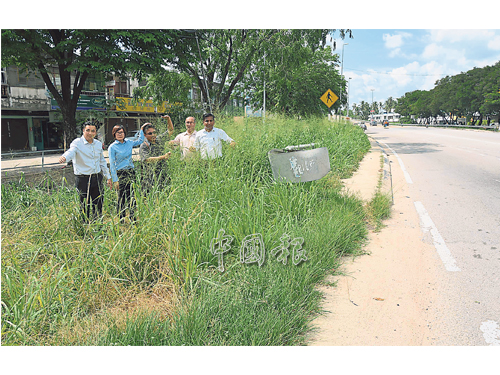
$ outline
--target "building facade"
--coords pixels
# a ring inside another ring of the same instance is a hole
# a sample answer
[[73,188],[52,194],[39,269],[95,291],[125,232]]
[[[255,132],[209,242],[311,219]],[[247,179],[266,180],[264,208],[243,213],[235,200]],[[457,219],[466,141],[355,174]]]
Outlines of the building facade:
[[[20,68],[14,66],[1,69],[1,147],[2,153],[13,151],[34,151],[64,149],[64,136],[62,124],[62,117],[59,113],[59,106],[48,90],[41,76],[35,72],[23,73]],[[111,80],[105,80],[104,75],[99,74],[89,76],[80,95],[77,107],[77,120],[82,118],[92,118],[101,124],[98,134],[98,138],[107,144],[112,142],[111,129],[117,124],[122,124],[129,132],[139,129],[142,122],[150,120],[152,116],[156,116],[167,111],[169,106],[167,103],[159,107],[154,106],[151,101],[145,101],[139,100],[137,104],[131,100],[134,87],[139,87],[140,81],[129,79],[122,79],[115,77]],[[49,74],[55,87],[60,90],[60,80],[58,72],[55,67]]]
[[50,121],[50,103],[43,79],[32,72],[25,74],[16,67],[2,68],[1,93],[1,142],[2,152],[13,150],[23,150],[28,151],[38,149],[57,148],[61,136],[55,126]]
[[373,120],[378,121],[376,122],[381,123],[386,120],[389,122],[400,122],[401,118],[401,115],[397,113],[389,112],[390,113],[385,112],[384,113],[378,114],[373,115]]
[[[52,96],[40,74],[33,72],[26,73],[16,66],[2,68],[1,95],[1,152],[56,150],[65,148],[63,126],[58,104]],[[154,105],[151,100],[133,100],[134,88],[144,85],[145,81],[140,82],[130,77],[124,79],[117,76],[111,76],[97,73],[88,77],[82,90],[77,105],[77,123],[89,119],[100,123],[98,138],[107,145],[113,141],[111,130],[117,124],[122,124],[129,133],[140,128],[141,124],[165,113],[171,113],[172,107],[182,105],[182,103],[172,103],[164,102],[160,105]],[[244,114],[243,100],[231,100],[225,108],[225,112],[235,116]],[[60,91],[61,83],[57,66],[53,67],[48,73],[54,86]],[[190,93],[190,101],[197,103],[201,103],[201,96],[198,88],[194,86]],[[194,116],[199,111],[194,110]]]

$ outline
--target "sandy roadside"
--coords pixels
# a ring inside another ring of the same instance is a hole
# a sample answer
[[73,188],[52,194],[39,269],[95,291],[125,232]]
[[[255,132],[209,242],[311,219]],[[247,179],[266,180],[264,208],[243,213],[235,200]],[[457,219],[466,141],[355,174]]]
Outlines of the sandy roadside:
[[[336,282],[337,287],[323,286],[319,288],[325,295],[323,307],[327,312],[313,321],[313,325],[317,331],[311,335],[309,345],[316,346],[363,346],[384,345],[399,346],[434,345],[437,339],[431,331],[436,317],[435,304],[437,296],[437,279],[439,262],[432,245],[423,242],[418,215],[408,194],[408,187],[397,162],[391,163],[394,204],[392,210],[392,217],[383,223],[387,226],[378,233],[370,232],[369,243],[365,249],[368,254],[355,258],[346,258],[342,267],[343,276],[332,277],[329,281]],[[384,172],[380,165],[381,149],[373,142],[371,151],[366,155],[353,177],[344,181],[346,189],[366,201],[370,200],[376,189],[379,174]],[[390,179],[386,180],[383,190],[390,190]],[[384,169],[389,170],[388,161]]]

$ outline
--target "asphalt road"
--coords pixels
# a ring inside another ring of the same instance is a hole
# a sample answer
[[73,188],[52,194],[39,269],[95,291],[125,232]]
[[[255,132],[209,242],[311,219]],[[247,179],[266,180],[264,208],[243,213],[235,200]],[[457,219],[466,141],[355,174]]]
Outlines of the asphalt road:
[[366,133],[382,145],[393,160],[392,168],[399,168],[403,170],[412,200],[421,220],[422,240],[433,245],[442,262],[442,267],[439,271],[439,299],[436,303],[439,316],[432,328],[439,339],[438,345],[500,345],[500,133],[487,131],[390,126],[387,130],[380,126],[368,126]]

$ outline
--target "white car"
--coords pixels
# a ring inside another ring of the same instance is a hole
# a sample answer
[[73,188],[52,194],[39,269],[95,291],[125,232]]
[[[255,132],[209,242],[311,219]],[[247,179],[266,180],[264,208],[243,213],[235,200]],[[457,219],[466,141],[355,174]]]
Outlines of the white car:
[[127,140],[134,141],[138,139],[139,138],[140,130],[135,130],[131,132],[129,136],[125,138]]

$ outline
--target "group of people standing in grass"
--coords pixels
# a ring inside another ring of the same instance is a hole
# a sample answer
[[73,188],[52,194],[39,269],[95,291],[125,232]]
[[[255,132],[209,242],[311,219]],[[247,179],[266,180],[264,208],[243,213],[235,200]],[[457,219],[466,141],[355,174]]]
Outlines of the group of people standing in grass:
[[103,195],[103,177],[107,178],[107,184],[110,189],[116,189],[118,193],[117,211],[121,221],[125,220],[127,208],[129,212],[129,218],[131,222],[136,222],[135,209],[135,202],[133,198],[132,185],[135,178],[135,170],[132,155],[133,148],[139,146],[139,153],[143,171],[143,187],[148,193],[153,185],[166,186],[169,180],[165,164],[171,155],[171,151],[165,153],[167,140],[171,147],[180,146],[181,159],[188,159],[198,153],[202,159],[213,159],[222,156],[222,140],[234,147],[235,143],[222,129],[214,128],[215,118],[213,114],[203,114],[203,121],[204,129],[196,131],[195,117],[187,117],[185,121],[186,131],[179,134],[172,140],[168,141],[175,131],[171,118],[167,115],[161,117],[168,121],[167,131],[158,136],[155,127],[150,123],[142,124],[137,141],[126,139],[127,132],[123,125],[115,125],[112,130],[112,134],[115,141],[108,147],[109,165],[109,170],[104,156],[102,143],[96,139],[97,128],[94,123],[86,122],[83,126],[83,135],[72,142],[69,148],[59,159],[59,163],[64,163],[72,161],[75,178],[75,185],[78,191],[85,223],[102,217]]

